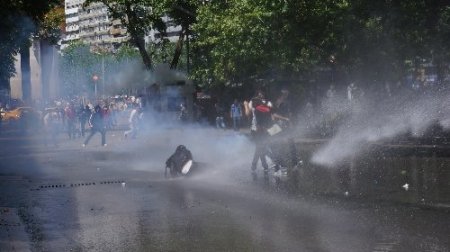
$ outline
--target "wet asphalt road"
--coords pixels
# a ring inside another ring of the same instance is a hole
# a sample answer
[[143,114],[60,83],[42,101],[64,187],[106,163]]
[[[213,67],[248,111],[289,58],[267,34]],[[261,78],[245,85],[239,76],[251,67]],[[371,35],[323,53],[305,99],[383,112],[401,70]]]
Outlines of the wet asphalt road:
[[[246,138],[233,132],[202,129],[183,130],[166,128],[153,131],[136,139],[124,139],[121,131],[108,132],[108,147],[101,147],[99,136],[94,137],[86,148],[81,147],[82,139],[67,140],[65,135],[60,136],[59,147],[44,146],[40,135],[21,137],[10,135],[0,137],[0,240],[0,251],[334,251],[450,251],[450,215],[448,211],[426,209],[378,202],[356,202],[343,198],[322,198],[285,193],[278,188],[272,175],[266,177],[259,169],[257,178],[252,178],[248,168],[253,148]],[[190,148],[196,160],[202,162],[201,171],[189,178],[164,179],[164,161],[181,142]]]

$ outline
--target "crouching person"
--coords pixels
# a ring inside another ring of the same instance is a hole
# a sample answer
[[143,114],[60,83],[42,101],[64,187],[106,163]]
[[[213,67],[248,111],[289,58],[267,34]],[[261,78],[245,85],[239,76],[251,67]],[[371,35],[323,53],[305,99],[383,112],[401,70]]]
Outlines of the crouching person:
[[179,145],[176,149],[175,153],[172,154],[166,162],[165,175],[165,177],[168,177],[167,170],[169,170],[171,176],[174,177],[181,175],[187,175],[190,171],[193,164],[192,155],[190,151],[183,145]]

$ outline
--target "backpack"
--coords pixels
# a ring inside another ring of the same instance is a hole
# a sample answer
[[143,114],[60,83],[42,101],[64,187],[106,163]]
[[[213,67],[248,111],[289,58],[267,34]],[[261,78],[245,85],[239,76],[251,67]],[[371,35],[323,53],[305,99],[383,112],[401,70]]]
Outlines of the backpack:
[[267,103],[260,99],[253,99],[252,101],[252,105],[254,108],[254,113],[256,121],[257,128],[261,128],[266,129],[270,127],[272,125],[271,108]]

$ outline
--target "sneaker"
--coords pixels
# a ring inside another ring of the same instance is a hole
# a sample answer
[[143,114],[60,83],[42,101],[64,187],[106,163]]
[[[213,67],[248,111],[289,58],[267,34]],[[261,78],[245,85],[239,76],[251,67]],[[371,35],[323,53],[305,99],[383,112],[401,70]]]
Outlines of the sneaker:
[[129,134],[124,133],[124,138],[126,139],[128,135]]
[[82,144],[82,147],[86,147],[86,144]]
[[104,147],[108,146],[106,145],[108,144],[103,144]]

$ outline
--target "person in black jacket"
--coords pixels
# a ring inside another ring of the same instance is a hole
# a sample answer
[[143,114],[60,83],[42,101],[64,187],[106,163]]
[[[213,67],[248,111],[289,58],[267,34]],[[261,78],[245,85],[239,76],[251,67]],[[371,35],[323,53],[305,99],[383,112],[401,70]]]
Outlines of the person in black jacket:
[[85,140],[83,146],[84,148],[88,143],[89,141],[95,133],[99,132],[101,134],[102,140],[102,146],[107,146],[106,141],[106,129],[105,125],[102,111],[101,106],[97,105],[94,110],[94,111],[91,115],[89,121],[89,126],[91,127],[91,131],[89,135]]
[[175,177],[181,174],[183,174],[182,171],[183,166],[189,161],[193,162],[192,161],[192,155],[190,151],[183,145],[179,145],[176,149],[175,153],[172,154],[166,162],[165,176],[167,177],[167,170],[169,170],[172,177]]
[[81,136],[83,137],[85,136],[86,128],[86,124],[88,121],[91,114],[91,111],[88,105],[85,106],[81,105],[79,111],[78,110],[78,115],[79,119]]

